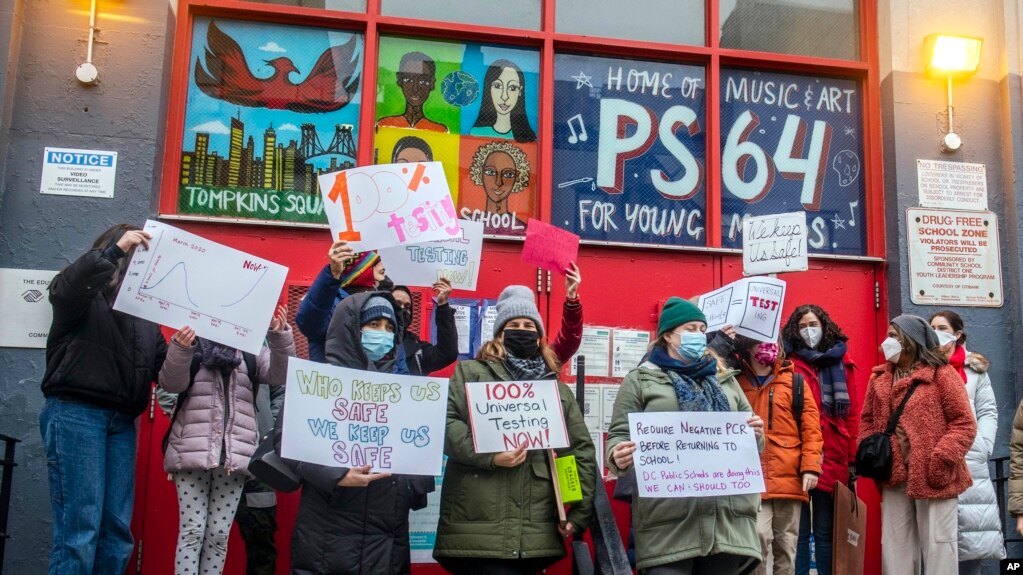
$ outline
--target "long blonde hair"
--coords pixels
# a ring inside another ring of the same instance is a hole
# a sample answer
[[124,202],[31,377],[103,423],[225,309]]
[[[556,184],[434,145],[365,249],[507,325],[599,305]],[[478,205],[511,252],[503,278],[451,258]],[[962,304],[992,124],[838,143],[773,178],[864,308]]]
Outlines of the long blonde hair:
[[[506,350],[502,343],[495,338],[483,344],[477,354],[476,359],[480,361],[495,361],[503,363],[507,354]],[[555,373],[560,373],[561,367],[561,363],[553,349],[545,337],[540,339],[539,344],[539,351],[549,369]]]

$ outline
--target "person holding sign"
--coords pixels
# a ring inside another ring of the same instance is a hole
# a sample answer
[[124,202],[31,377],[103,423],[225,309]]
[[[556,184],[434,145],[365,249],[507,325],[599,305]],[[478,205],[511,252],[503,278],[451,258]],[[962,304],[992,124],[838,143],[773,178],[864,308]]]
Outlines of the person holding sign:
[[[859,408],[854,399],[858,397],[854,364],[847,354],[847,337],[825,310],[813,303],[800,306],[791,314],[782,330],[783,346],[787,360],[791,360],[796,374],[800,374],[809,386],[813,400],[819,411],[823,444],[822,472],[816,487],[809,491],[810,502],[802,506],[796,556],[796,575],[809,575],[811,559],[810,546],[811,532],[814,540],[816,567],[819,575],[831,575],[833,567],[834,507],[834,493],[836,482],[853,488],[852,473],[857,443],[855,439],[859,430]],[[808,403],[811,396],[806,395],[804,401]]]
[[411,375],[426,375],[444,368],[458,359],[458,335],[455,320],[455,310],[448,304],[448,297],[452,290],[451,282],[445,278],[441,278],[433,286],[435,293],[434,319],[437,327],[437,344],[421,341],[418,335],[407,329],[413,321],[413,309],[411,292],[407,286],[395,286],[391,292],[399,308],[402,324],[406,326],[403,343],[406,363]]
[[[708,350],[706,338],[707,319],[697,305],[678,297],[672,297],[665,303],[658,321],[657,338],[646,360],[624,378],[615,402],[607,438],[606,459],[609,467],[617,476],[624,476],[632,467],[637,445],[631,438],[628,413],[641,412],[753,412],[735,377],[736,372],[725,367],[721,360]],[[756,527],[760,497],[756,494],[677,498],[640,498],[636,490],[632,504],[637,566],[643,575],[684,575],[750,574],[761,561],[762,553]],[[746,422],[755,432],[759,450],[764,448],[764,422],[759,416],[752,414]]]
[[357,254],[345,241],[337,241],[332,244],[328,252],[329,263],[319,273],[300,304],[296,316],[296,323],[300,331],[308,339],[309,357],[312,361],[325,362],[324,347],[328,329],[336,304],[351,294],[374,290],[385,277],[385,270],[377,252],[365,252]]
[[557,497],[546,450],[527,451],[524,443],[514,450],[496,453],[475,453],[465,382],[556,379],[560,366],[553,351],[543,338],[544,327],[531,290],[523,285],[506,287],[499,296],[492,340],[483,345],[476,359],[458,363],[450,383],[445,451],[449,457],[444,476],[440,513],[434,556],[443,568],[457,575],[505,574],[534,575],[555,562],[565,554],[564,539],[584,530],[591,517],[597,474],[594,448],[580,409],[569,387],[558,384],[560,406],[568,433],[569,448],[557,450],[559,456],[575,456],[583,499],[568,510],[566,520],[560,523]]
[[[957,497],[969,487],[972,481],[966,462],[966,456],[976,436],[977,428],[963,381],[940,350],[938,337],[929,324],[918,316],[904,314],[893,319],[881,347],[887,362],[874,368],[868,386],[861,416],[857,469],[862,472],[866,461],[861,457],[865,440],[876,434],[886,434],[891,450],[889,477],[875,479],[882,494],[882,568],[885,574],[919,574],[922,559],[929,575],[958,574],[957,517]],[[893,422],[895,433],[887,433]]]
[[792,363],[784,360],[777,343],[757,341],[741,335],[737,337],[737,350],[742,369],[738,381],[754,412],[766,420],[766,447],[760,455],[766,490],[762,495],[757,525],[763,553],[763,561],[756,572],[765,575],[769,556],[773,558],[773,573],[777,575],[793,574],[802,503],[808,502],[808,492],[816,486],[822,471],[822,440],[818,410],[815,402],[804,400],[810,396],[809,386],[803,378],[795,375]]
[[[372,466],[334,467],[294,461],[290,463],[302,481],[302,493],[292,539],[291,572],[298,574],[356,575],[366,573],[389,575],[407,574],[410,570],[409,511],[425,507],[427,494],[434,489],[434,477],[397,475],[372,471]],[[349,296],[338,304],[327,331],[326,360],[333,365],[368,371],[407,374],[401,351],[402,327],[393,298],[386,292],[368,292]],[[288,417],[286,403],[283,418]]]
[[130,528],[134,498],[136,447],[136,419],[149,405],[151,384],[164,362],[167,347],[158,325],[112,309],[119,286],[125,276],[130,259],[139,245],[148,249],[150,234],[131,224],[118,224],[104,231],[93,243],[91,249],[57,274],[48,286],[53,315],[46,348],[46,369],[40,386],[46,399],[38,419],[49,470],[49,485],[53,515],[53,537],[49,565],[49,573],[124,573],[134,547]]
[[[222,572],[226,559],[228,538],[248,475],[247,466],[259,440],[255,409],[255,390],[257,382],[277,386],[286,383],[288,359],[296,354],[293,334],[287,322],[287,307],[277,308],[267,333],[268,342],[254,362],[245,360],[241,351],[196,336],[195,330],[186,326],[173,335],[166,359],[159,374],[159,386],[166,391],[179,394],[172,415],[164,456],[164,468],[175,483],[179,505],[179,532],[175,558],[175,574],[182,575]],[[250,365],[256,368],[255,373],[249,373]]]

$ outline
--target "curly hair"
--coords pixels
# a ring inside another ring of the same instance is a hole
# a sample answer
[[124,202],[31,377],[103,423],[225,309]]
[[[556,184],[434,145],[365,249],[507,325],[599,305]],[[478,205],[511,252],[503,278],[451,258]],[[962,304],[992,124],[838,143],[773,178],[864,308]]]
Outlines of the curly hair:
[[510,193],[516,193],[522,190],[529,184],[530,176],[530,164],[525,152],[510,143],[502,141],[493,141],[482,146],[474,153],[469,173],[471,181],[479,186],[483,186],[483,166],[487,159],[492,153],[501,152],[508,154],[512,159],[516,168],[516,179]]
[[838,341],[846,342],[848,338],[823,308],[814,304],[805,304],[796,308],[789,317],[782,331],[782,338],[786,348],[791,352],[798,351],[807,347],[800,334],[798,324],[801,318],[808,313],[813,313],[821,322],[822,338],[816,349],[823,351],[831,349]]

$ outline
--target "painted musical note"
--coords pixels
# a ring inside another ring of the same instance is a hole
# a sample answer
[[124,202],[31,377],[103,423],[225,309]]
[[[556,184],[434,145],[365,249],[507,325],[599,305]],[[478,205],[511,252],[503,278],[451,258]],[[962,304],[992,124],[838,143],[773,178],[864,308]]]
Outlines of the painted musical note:
[[[568,119],[567,123],[571,133],[568,139],[569,144],[575,144],[581,141],[588,141],[588,136],[584,122],[581,114],[576,114],[576,115]],[[573,125],[573,121],[577,121],[579,126],[579,130],[577,134],[575,126]]]
[[855,213],[855,208],[859,206],[859,201],[849,202],[849,206],[851,214],[850,221],[849,219],[849,224],[852,228],[856,226]]

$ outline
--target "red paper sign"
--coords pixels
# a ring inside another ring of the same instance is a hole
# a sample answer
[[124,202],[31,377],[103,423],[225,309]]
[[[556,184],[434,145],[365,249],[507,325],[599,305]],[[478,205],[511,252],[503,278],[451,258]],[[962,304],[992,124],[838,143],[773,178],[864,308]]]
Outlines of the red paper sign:
[[530,219],[527,225],[525,242],[523,247],[522,260],[527,263],[564,275],[568,269],[570,264],[577,259],[580,239],[578,235],[535,219]]

